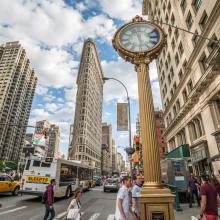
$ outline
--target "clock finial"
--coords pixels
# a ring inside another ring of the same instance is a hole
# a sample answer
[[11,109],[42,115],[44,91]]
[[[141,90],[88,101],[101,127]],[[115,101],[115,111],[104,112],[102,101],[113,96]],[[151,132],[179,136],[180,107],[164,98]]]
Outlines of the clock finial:
[[137,15],[132,19],[132,22],[140,22],[144,20],[141,16]]

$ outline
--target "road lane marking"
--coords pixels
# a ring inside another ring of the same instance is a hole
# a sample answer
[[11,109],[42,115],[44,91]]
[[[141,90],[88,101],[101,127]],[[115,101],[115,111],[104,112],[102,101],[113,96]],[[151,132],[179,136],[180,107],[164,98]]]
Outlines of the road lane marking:
[[19,210],[27,208],[27,206],[23,206],[13,209],[2,212],[0,212],[0,215],[2,215],[10,213],[15,212]]
[[103,188],[94,188],[90,191],[103,191]]
[[110,214],[109,216],[108,214],[107,220],[114,220],[115,215],[114,214]]
[[96,220],[100,215],[100,213],[95,213],[88,219],[91,220]]

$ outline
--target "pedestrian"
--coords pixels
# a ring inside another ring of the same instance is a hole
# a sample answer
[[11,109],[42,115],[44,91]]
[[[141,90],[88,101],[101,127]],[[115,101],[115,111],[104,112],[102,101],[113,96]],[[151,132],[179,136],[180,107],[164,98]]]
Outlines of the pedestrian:
[[140,202],[138,196],[141,190],[143,183],[143,178],[139,173],[137,176],[136,174],[136,179],[134,187],[133,185],[132,194],[132,211],[137,220],[140,220],[140,210],[141,212]]
[[51,179],[50,183],[46,188],[46,189],[44,197],[45,201],[45,215],[43,219],[44,220],[52,220],[55,216],[55,212],[53,204],[54,204],[54,189],[53,189],[56,183],[55,179]]
[[192,204],[194,200],[194,195],[196,196],[198,207],[200,207],[200,200],[198,190],[198,182],[193,173],[191,173],[190,176],[188,185],[189,199],[189,208],[192,208]]
[[201,183],[201,199],[202,197],[201,206],[201,210],[200,215],[197,219],[202,220],[203,216],[205,216],[205,219],[208,220],[218,220],[218,204],[217,206],[218,200],[217,191],[213,185],[209,182],[209,179],[207,175],[205,174],[201,176],[202,185]]
[[[82,188],[78,187],[80,188],[78,188],[75,190],[73,198],[68,207],[67,211],[67,215],[65,219],[67,219],[68,213],[69,213],[71,209],[78,209],[78,211],[80,218],[76,219],[78,220],[81,219],[81,203],[80,201],[82,193]],[[73,220],[72,218],[71,220]],[[74,220],[76,220],[75,218]]]
[[119,190],[117,195],[116,204],[115,219],[118,220],[128,220],[128,217],[130,209],[129,202],[130,204],[129,197],[129,189],[131,186],[131,177],[127,176],[124,176],[122,180],[122,186]]

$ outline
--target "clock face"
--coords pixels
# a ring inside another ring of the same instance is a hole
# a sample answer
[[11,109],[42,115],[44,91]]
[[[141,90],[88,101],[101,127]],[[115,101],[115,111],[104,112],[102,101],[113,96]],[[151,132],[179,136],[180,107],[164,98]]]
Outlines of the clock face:
[[153,26],[149,24],[141,23],[137,24],[132,24],[126,27],[120,34],[119,39],[122,46],[127,50],[134,52],[145,52],[155,47],[160,40],[160,34],[158,30]]

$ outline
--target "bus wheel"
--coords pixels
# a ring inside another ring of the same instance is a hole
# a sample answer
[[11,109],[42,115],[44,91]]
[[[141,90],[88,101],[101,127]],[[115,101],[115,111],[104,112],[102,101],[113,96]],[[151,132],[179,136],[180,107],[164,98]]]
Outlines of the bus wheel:
[[71,187],[68,187],[66,191],[66,196],[64,197],[69,198],[71,196],[72,192],[71,191]]

